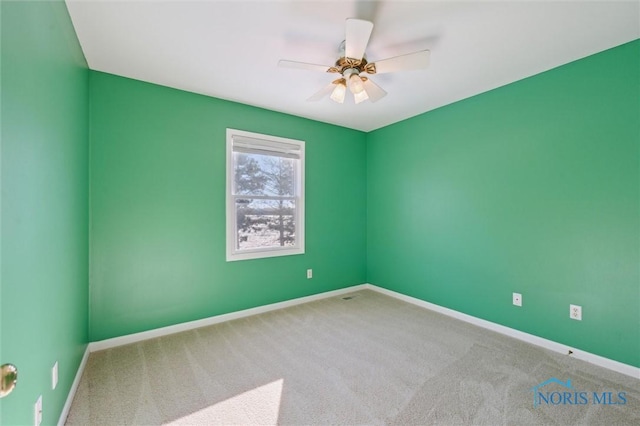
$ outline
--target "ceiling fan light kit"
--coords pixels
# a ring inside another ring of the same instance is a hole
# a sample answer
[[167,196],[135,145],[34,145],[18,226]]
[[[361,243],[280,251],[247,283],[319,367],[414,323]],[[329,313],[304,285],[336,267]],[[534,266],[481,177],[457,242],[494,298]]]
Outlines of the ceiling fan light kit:
[[354,93],[354,98],[355,104],[358,104],[364,101],[369,99],[368,95],[367,95],[366,91],[363,90],[362,92],[355,94]]
[[373,27],[373,23],[364,20],[354,19],[346,19],[346,37],[339,47],[340,56],[334,66],[324,66],[293,61],[281,60],[278,65],[282,67],[321,71],[340,74],[342,77],[336,80],[310,97],[307,101],[318,101],[331,92],[330,99],[340,104],[344,103],[347,86],[352,94],[356,105],[366,100],[375,102],[387,95],[385,91],[363,74],[369,75],[406,70],[422,69],[427,67],[429,63],[429,50],[424,50],[371,63],[366,60],[365,52]]
[[335,81],[331,84],[335,84],[335,87],[332,92],[330,98],[334,101],[341,104],[344,102],[346,91],[346,80],[343,78]]
[[349,69],[342,75],[347,76],[348,74],[349,87],[350,91],[354,94],[360,93],[364,90],[360,76],[358,70],[353,69]]

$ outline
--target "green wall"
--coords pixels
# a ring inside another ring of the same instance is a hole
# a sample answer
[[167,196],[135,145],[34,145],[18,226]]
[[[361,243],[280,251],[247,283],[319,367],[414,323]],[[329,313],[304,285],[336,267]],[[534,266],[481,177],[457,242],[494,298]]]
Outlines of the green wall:
[[[635,366],[640,366],[640,304],[639,247],[640,41],[636,41],[373,132],[367,136],[367,240],[368,282],[446,307]],[[569,303],[583,306],[583,321],[569,319]],[[523,308],[512,306],[511,292],[523,293]]]
[[[21,378],[16,392],[0,401],[0,424],[32,424],[34,401],[43,394],[44,425],[57,422],[88,340],[99,340],[368,282],[632,365],[640,366],[640,278],[639,274],[640,200],[640,41],[636,41],[513,84],[367,134],[295,117],[88,70],[63,2],[1,2],[2,44],[0,259],[0,361],[18,364]],[[227,127],[306,140],[306,251],[304,255],[225,263],[225,131]],[[50,369],[56,360],[61,365],[58,389],[50,391]],[[568,303],[583,305],[583,322],[568,319]],[[522,309],[511,306],[511,292],[525,296]],[[314,268],[314,279],[305,279],[306,268]]]
[[[91,242],[90,339],[95,341],[341,288],[365,282],[366,266],[365,180],[366,172],[366,135],[360,132],[248,106],[92,71],[90,77],[91,119]],[[233,262],[225,262],[225,156],[227,127],[306,141],[306,253],[301,255]],[[313,268],[313,279],[306,280],[306,268]]]
[[[39,395],[43,396],[43,424],[56,424],[88,341],[87,321],[88,317],[88,71],[64,2],[4,2],[0,5],[2,46],[1,51],[1,117],[1,195],[1,336],[0,361],[15,363],[19,370],[18,386],[11,395],[0,400],[0,425],[33,424],[33,406]],[[55,361],[59,361],[59,382],[56,390],[51,390],[51,369]]]

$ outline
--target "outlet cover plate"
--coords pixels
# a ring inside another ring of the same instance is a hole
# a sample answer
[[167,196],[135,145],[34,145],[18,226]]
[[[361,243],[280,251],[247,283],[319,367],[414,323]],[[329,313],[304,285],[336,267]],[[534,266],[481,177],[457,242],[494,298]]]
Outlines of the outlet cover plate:
[[58,362],[56,361],[52,368],[52,390],[55,390],[57,386],[58,382]]
[[570,304],[570,318],[576,320],[582,320],[582,306]]
[[522,295],[519,293],[513,293],[513,299],[512,297],[513,303],[513,305],[518,306],[522,306]]
[[40,395],[37,400],[34,406],[34,425],[36,426],[40,426],[40,425],[42,421],[42,396]]

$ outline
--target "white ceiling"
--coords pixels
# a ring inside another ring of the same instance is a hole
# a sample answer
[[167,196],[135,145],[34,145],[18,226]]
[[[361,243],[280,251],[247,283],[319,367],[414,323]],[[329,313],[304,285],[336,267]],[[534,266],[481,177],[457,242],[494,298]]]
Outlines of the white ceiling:
[[[292,1],[256,0],[252,1],[66,0],[69,11],[88,64],[91,69],[287,113],[365,131],[373,130],[636,39],[640,37],[640,5],[639,1],[446,1]],[[326,98],[319,102],[306,102],[307,98],[336,78],[331,74],[276,67],[280,58],[332,66],[338,56],[338,46],[344,38],[346,17],[372,20],[374,28],[366,53],[370,62],[424,49],[432,50],[429,69],[371,76],[373,80],[390,94],[375,104],[368,102],[355,105],[349,97],[342,106]]]

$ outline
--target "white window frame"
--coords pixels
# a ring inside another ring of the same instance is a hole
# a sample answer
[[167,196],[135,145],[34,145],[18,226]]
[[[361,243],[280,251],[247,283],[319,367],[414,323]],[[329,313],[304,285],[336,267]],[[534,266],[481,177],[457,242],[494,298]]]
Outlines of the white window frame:
[[[261,134],[240,130],[227,128],[226,136],[226,261],[233,261],[302,254],[305,253],[305,159],[305,142],[297,140]],[[295,198],[296,203],[295,226],[295,245],[291,246],[237,250],[237,233],[236,197],[251,198],[246,195],[238,196],[233,193],[235,175],[233,154],[234,138],[236,143],[249,144],[255,143],[257,147],[278,152],[284,147],[293,148],[299,158],[296,176],[298,180],[295,184],[296,191]]]

